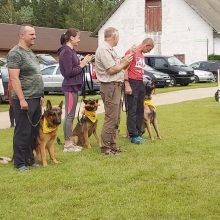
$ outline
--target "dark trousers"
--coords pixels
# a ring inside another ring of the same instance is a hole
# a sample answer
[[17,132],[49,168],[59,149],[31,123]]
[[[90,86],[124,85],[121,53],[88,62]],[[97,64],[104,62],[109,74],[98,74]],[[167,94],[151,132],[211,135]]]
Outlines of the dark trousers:
[[116,146],[116,139],[120,122],[121,105],[122,89],[122,83],[112,82],[110,83],[101,83],[100,93],[104,104],[105,114],[104,123],[102,129],[101,135],[101,139],[102,147],[104,147],[111,148]]
[[144,112],[144,104],[145,90],[143,82],[144,81],[138,80],[129,79],[129,82],[132,90],[132,94],[130,95],[126,95],[127,103],[127,127],[130,138],[131,137],[140,136],[138,135],[142,134],[142,128]]
[[14,124],[15,119],[14,116],[14,112],[13,105],[10,105],[9,110],[9,115],[11,126],[14,126],[15,122]]
[[[14,165],[17,169],[18,168],[22,166],[29,166],[33,164],[35,162],[33,152],[33,148],[35,147],[37,134],[38,134],[39,126],[35,127],[30,124],[36,124],[40,119],[41,115],[41,111],[40,98],[36,98],[34,99],[30,99],[26,100],[28,104],[29,108],[28,112],[21,109],[19,100],[14,99],[13,102],[14,113],[16,126],[15,126],[13,142],[14,158]],[[30,121],[28,119],[27,113],[28,113]]]

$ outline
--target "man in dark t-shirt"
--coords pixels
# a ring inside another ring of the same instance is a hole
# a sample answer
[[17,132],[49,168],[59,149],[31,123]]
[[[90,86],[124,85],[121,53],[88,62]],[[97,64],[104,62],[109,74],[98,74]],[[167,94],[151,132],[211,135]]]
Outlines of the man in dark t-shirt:
[[39,63],[35,55],[30,48],[35,42],[36,37],[35,30],[32,26],[28,25],[24,25],[20,27],[19,36],[19,43],[15,47],[11,49],[7,57],[7,65],[13,89],[13,94],[12,94],[15,119],[16,126],[15,126],[13,142],[14,158],[14,166],[20,171],[27,171],[29,166],[38,166],[35,162],[33,152],[33,148],[35,144],[35,140],[39,127],[38,127],[41,116],[41,106],[43,99],[44,89],[42,77],[40,70]]

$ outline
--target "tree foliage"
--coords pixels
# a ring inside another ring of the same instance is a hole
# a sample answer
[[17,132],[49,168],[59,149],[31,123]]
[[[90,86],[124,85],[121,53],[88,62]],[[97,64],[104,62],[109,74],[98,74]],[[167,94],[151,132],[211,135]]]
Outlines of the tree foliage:
[[46,27],[61,28],[66,28],[73,27],[77,28],[81,30],[89,31],[93,31],[99,24],[108,14],[113,8],[120,0],[30,0],[0,0],[0,23],[13,23],[17,24],[26,23],[31,23],[36,26]]

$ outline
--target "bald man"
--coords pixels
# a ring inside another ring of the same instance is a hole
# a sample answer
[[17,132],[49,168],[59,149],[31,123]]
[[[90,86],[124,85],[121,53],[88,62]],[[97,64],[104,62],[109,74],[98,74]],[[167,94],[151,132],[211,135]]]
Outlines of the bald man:
[[[144,103],[143,105],[145,94],[145,90],[143,80],[144,68],[145,62],[143,54],[151,51],[154,47],[154,41],[150,38],[145,38],[141,44],[137,46],[136,51],[131,51],[134,52],[132,61],[129,67],[125,73],[125,91],[127,99],[127,127],[130,139],[132,143],[136,144],[140,144],[142,140],[141,136],[143,132],[142,129],[143,120],[144,112]],[[126,54],[132,53],[129,49]]]
[[15,127],[13,140],[14,160],[14,165],[20,172],[27,171],[29,166],[38,166],[34,159],[33,150],[35,143],[35,138],[37,134],[39,127],[39,121],[41,117],[41,106],[43,98],[44,92],[44,87],[41,73],[39,63],[35,55],[30,48],[35,44],[36,35],[35,30],[31,25],[21,25],[19,32],[19,41],[17,45],[9,51],[7,58],[7,65],[13,89],[12,97],[13,99],[13,104],[15,119],[16,126]]

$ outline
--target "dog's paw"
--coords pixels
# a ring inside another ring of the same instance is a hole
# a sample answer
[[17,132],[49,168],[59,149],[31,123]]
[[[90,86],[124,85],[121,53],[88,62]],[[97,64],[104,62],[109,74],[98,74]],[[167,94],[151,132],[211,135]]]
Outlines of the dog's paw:
[[60,161],[59,161],[55,159],[55,160],[52,161],[56,164],[58,164],[62,162]]

